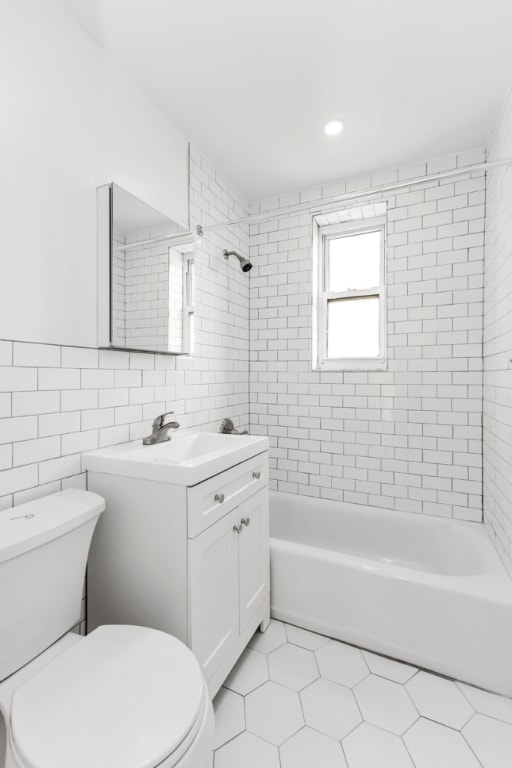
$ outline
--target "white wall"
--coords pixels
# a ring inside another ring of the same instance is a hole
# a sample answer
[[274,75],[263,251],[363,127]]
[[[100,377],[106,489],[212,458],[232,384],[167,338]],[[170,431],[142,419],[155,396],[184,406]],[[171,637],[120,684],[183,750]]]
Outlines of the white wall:
[[[487,178],[485,299],[484,307],[484,521],[508,570],[512,576],[512,362],[512,245],[512,167],[490,170]],[[489,148],[489,161],[512,157],[512,91],[506,99]]]
[[[251,431],[271,437],[271,478],[274,489],[413,512],[478,521],[482,519],[481,437],[482,389],[482,304],[485,180],[482,172],[464,178],[428,183],[388,197],[387,258],[388,308],[388,365],[384,372],[319,372],[311,370],[312,268],[312,224],[310,215],[294,215],[251,226],[251,259],[255,265],[251,285]],[[264,199],[252,208],[256,212],[367,188],[485,160],[483,149],[445,157],[280,198]]]
[[114,181],[183,226],[188,228],[188,169],[187,142],[165,116],[55,0],[19,0],[0,4],[0,91],[2,95],[2,116],[0,122],[0,246],[0,338],[88,346],[96,346],[96,187]]
[[[194,354],[191,358],[6,341],[0,343],[0,509],[67,487],[86,484],[82,468],[82,453],[95,448],[140,438],[150,432],[152,419],[160,413],[174,409],[178,422],[184,427],[217,429],[224,417],[231,416],[242,429],[248,428],[248,319],[249,279],[234,264],[223,259],[222,250],[229,246],[248,256],[248,227],[236,227],[228,233],[222,231],[204,239],[194,252],[196,276],[196,340]],[[247,209],[234,188],[193,147],[191,157],[191,215],[194,224],[205,220],[218,222],[247,215]]]

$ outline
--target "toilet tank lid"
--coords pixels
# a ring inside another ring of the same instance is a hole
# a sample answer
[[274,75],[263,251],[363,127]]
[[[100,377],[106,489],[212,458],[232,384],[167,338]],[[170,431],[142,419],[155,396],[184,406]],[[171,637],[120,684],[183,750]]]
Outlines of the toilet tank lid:
[[0,563],[5,562],[61,536],[100,514],[105,509],[105,500],[97,494],[79,489],[69,489],[25,503],[3,511],[0,515]]

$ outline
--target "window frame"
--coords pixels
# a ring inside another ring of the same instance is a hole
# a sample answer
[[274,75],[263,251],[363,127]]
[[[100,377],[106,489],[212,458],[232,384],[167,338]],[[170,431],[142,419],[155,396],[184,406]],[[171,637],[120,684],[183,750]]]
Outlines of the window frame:
[[195,268],[194,253],[183,253],[184,263],[183,300],[183,343],[184,353],[190,356],[193,355],[193,339],[194,335],[193,330],[193,325],[195,318],[194,290],[195,276],[194,272]]
[[[386,368],[387,355],[386,342],[387,338],[386,317],[387,294],[386,285],[386,216],[380,216],[369,219],[321,226],[315,221],[313,249],[314,262],[313,279],[313,369],[326,371],[373,370],[382,370]],[[379,336],[380,356],[373,357],[327,358],[328,335],[327,331],[328,319],[328,301],[335,299],[348,299],[367,296],[379,298]],[[326,290],[329,266],[328,249],[329,241],[340,237],[371,233],[369,232],[381,231],[380,274],[380,285],[362,289],[334,292]]]
[[186,243],[186,244],[174,246],[169,246],[168,250],[169,258],[172,252],[178,254],[182,261],[182,284],[181,288],[182,300],[182,310],[181,312],[183,325],[182,328],[182,351],[178,353],[171,353],[183,356],[191,356],[194,354],[193,333],[193,327],[195,312],[194,289],[195,277],[194,272],[195,268],[194,249],[193,243]]

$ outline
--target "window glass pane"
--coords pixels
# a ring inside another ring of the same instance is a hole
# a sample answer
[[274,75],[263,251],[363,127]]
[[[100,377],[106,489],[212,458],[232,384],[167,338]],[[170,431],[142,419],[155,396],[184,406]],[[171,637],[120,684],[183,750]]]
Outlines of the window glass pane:
[[338,299],[328,301],[327,358],[371,358],[378,357],[380,353],[379,334],[379,296],[370,297]]
[[380,285],[381,234],[381,230],[377,231],[337,237],[328,239],[328,273],[326,291],[345,291],[376,287]]

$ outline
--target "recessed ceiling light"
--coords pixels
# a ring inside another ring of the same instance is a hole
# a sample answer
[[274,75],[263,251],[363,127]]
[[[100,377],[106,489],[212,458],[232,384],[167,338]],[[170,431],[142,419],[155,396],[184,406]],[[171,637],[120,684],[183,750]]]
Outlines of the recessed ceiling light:
[[343,130],[343,122],[337,119],[336,120],[332,120],[326,123],[324,127],[324,133],[328,136],[336,136],[340,134]]

